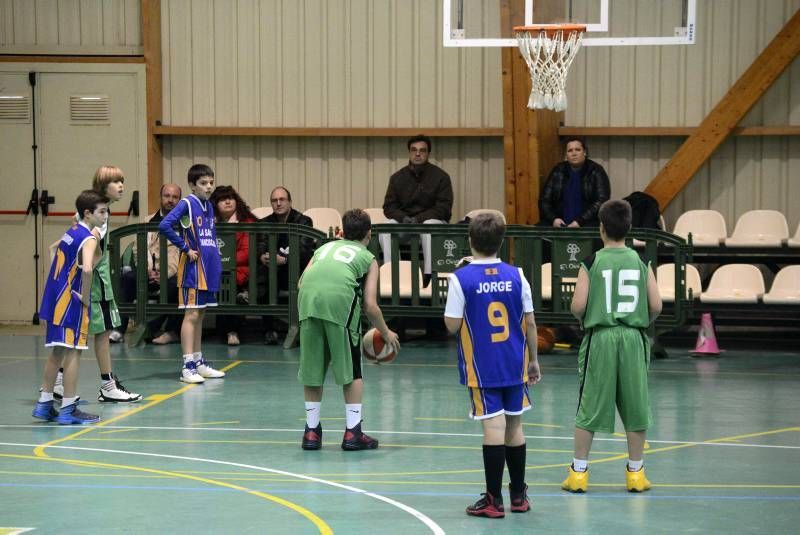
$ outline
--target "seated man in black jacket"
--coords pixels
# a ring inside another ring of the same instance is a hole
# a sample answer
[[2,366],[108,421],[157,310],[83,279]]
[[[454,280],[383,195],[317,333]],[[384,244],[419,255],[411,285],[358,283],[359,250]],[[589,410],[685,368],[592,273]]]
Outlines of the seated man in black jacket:
[[[298,224],[313,227],[313,222],[311,218],[292,208],[292,201],[290,192],[284,186],[276,186],[269,195],[273,213],[260,220],[265,222]],[[309,262],[314,251],[314,244],[312,239],[300,239],[300,252],[289,251],[289,239],[288,234],[278,234],[277,245],[277,282],[279,291],[288,291],[288,259],[290,254],[299,254],[301,272]],[[268,267],[270,260],[268,235],[260,235],[257,244],[257,252],[259,261],[265,268],[259,270],[258,277],[260,295],[259,302],[265,302],[268,288]],[[273,320],[271,316],[264,317],[265,343],[274,344],[278,342],[278,336],[273,327]]]
[[[453,192],[450,176],[440,168],[428,161],[431,150],[431,140],[427,136],[419,135],[409,139],[406,144],[409,151],[409,163],[391,176],[384,199],[383,210],[388,223],[419,224],[437,224],[449,223],[453,202]],[[423,256],[423,272],[428,276],[432,273],[431,256],[431,234],[422,234],[420,239]],[[379,238],[385,263],[391,263],[391,234],[380,234]]]
[[566,143],[566,159],[551,170],[539,200],[540,224],[557,227],[568,227],[599,226],[599,207],[610,198],[610,184],[608,176],[601,165],[587,158],[588,150],[584,141],[579,138],[569,138]]

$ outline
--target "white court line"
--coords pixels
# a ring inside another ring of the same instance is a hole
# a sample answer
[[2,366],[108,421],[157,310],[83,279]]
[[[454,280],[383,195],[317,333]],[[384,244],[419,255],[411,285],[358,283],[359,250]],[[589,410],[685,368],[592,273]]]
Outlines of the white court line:
[[[302,433],[302,429],[278,428],[233,428],[199,427],[155,426],[110,426],[103,426],[103,429],[119,429],[169,431],[192,431],[233,432],[277,432]],[[773,445],[730,442],[708,442],[669,440],[655,440],[647,439],[648,444],[685,445],[702,446],[743,447],[771,449],[800,449],[800,446]],[[371,430],[373,434],[445,437],[483,437],[483,433],[455,433]],[[574,436],[525,435],[526,439],[538,440],[543,439],[572,441]],[[16,428],[25,429],[29,428],[46,429],[49,427],[42,424],[15,425],[11,424],[0,424],[0,428]],[[592,441],[618,442],[625,443],[626,438],[595,437]]]
[[[445,535],[444,531],[438,524],[421,512],[400,502],[384,496],[348,485],[338,483],[310,476],[275,469],[240,463],[203,458],[163,454],[106,449],[64,446],[47,446],[47,449],[58,449],[121,454],[149,457],[155,457],[225,465],[267,472],[309,481],[339,488],[358,494],[368,496],[398,508],[410,514],[425,524],[435,535]],[[0,446],[25,447],[37,448],[43,445],[39,444],[28,444],[0,442]]]

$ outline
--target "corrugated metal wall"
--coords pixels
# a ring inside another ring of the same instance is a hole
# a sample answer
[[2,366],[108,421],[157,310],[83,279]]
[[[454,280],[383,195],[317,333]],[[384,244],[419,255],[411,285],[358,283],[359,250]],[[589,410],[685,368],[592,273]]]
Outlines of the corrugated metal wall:
[[0,54],[81,54],[104,55],[131,55],[142,54],[140,0],[0,0]]
[[[401,127],[502,127],[502,91],[498,50],[444,49],[441,45],[441,9],[439,0],[162,0],[162,34],[164,81],[164,124],[208,126]],[[252,205],[267,204],[272,186],[284,183],[292,190],[295,207],[330,206],[343,210],[353,206],[381,206],[389,176],[407,162],[405,139],[395,138],[277,138],[175,139],[165,139],[165,176],[183,184],[188,164],[201,160],[216,167],[220,183],[235,183]],[[501,138],[479,139],[435,139],[432,159],[451,174],[456,192],[454,220],[475,207],[503,208],[503,156]],[[499,17],[486,15],[485,19],[499,28]]]
[[[164,124],[178,125],[352,127],[502,127],[502,93],[498,50],[442,48],[440,0],[162,0]],[[569,106],[565,124],[572,126],[696,126],[800,5],[800,0],[705,0],[698,2],[697,44],[689,47],[584,48],[569,77]],[[341,210],[354,205],[380,205],[388,176],[406,161],[403,138],[207,138],[165,137],[165,175],[182,184],[188,164],[199,160],[217,167],[221,182],[236,184],[253,205],[265,204],[271,187],[281,182],[292,188],[298,208],[329,204]],[[710,207],[721,211],[732,226],[739,215],[752,208],[776,208],[786,213],[793,230],[800,221],[800,206],[790,201],[799,193],[800,142],[797,138],[736,138],[727,141],[666,211],[669,224],[685,209]],[[141,53],[139,0],[0,0],[0,53]],[[503,156],[500,138],[435,140],[433,158],[453,176],[456,195],[454,218],[475,207],[503,208]],[[615,197],[643,188],[675,151],[684,138],[597,138],[590,140],[592,156],[608,168]],[[674,22],[679,3],[656,0],[611,0],[613,34],[660,34]],[[745,119],[743,125],[800,125],[800,67],[796,61]],[[466,20],[472,34],[499,35],[498,2],[469,3],[470,10],[483,9],[483,28],[474,29],[474,19]],[[575,1],[573,15],[577,20],[590,3]]]
[[[706,0],[698,2],[697,43],[691,46],[647,47],[586,47],[576,59],[568,82],[570,106],[566,113],[566,124],[572,126],[697,126],[800,6],[799,0]],[[793,201],[800,193],[800,141],[795,137],[738,137],[727,140],[669,207],[665,216],[670,227],[683,210],[709,208],[720,211],[725,217],[731,232],[737,218],[745,211],[758,208],[776,209],[785,213],[793,232],[800,221],[800,205]],[[592,157],[605,166],[611,178],[614,197],[622,197],[637,189],[642,190],[670,158],[685,138],[591,138]],[[800,125],[800,64],[796,60],[742,121],[740,125]],[[654,1],[612,0],[612,28],[619,34],[626,25],[634,35],[655,34],[667,20],[674,20],[677,14],[659,12]]]

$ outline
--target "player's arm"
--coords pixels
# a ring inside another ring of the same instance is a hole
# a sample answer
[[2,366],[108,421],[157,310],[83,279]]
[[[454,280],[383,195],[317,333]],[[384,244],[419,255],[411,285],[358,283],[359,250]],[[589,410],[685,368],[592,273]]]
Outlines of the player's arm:
[[87,239],[81,248],[82,272],[81,271],[82,282],[81,280],[82,295],[75,294],[80,300],[84,306],[90,306],[91,300],[91,290],[93,279],[93,270],[95,258],[95,254],[97,245],[97,239]]
[[[463,322],[463,318],[465,306],[465,300],[463,291],[457,277],[453,274],[450,274],[448,284],[448,293],[445,307],[444,320],[446,328],[450,334],[456,334],[460,329]],[[465,260],[463,258],[458,264]],[[470,262],[466,262],[462,265],[465,265]]]
[[400,348],[399,338],[397,334],[389,329],[384,319],[380,308],[377,301],[377,291],[379,272],[377,261],[373,260],[370,265],[365,283],[364,292],[364,311],[373,326],[378,329],[385,343],[392,347],[395,352],[399,352]]
[[541,379],[541,372],[538,360],[538,336],[534,313],[530,312],[524,314],[526,329],[526,343],[529,355],[528,374],[528,384],[531,385],[537,384]]
[[536,384],[540,381],[542,376],[538,360],[538,335],[534,312],[532,292],[529,282],[525,278],[521,267],[519,271],[521,279],[522,293],[522,302],[524,315],[526,342],[529,360],[527,372],[528,376],[528,384],[532,385]]
[[190,261],[195,261],[199,255],[198,251],[191,250],[189,246],[185,241],[182,236],[175,231],[174,227],[180,224],[181,218],[189,213],[189,206],[188,201],[181,200],[162,220],[159,224],[159,232],[165,236],[175,246],[189,257]]
[[655,276],[651,266],[648,266],[647,293],[648,298],[649,316],[650,323],[652,323],[660,314],[662,310],[662,301]]
[[588,298],[589,286],[589,276],[586,268],[582,265],[579,271],[576,285],[571,304],[570,311],[578,320],[582,320],[584,316]]

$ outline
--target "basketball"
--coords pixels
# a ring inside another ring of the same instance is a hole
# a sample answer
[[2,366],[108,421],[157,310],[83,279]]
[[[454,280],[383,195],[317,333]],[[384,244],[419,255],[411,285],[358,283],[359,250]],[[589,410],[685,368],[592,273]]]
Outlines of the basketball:
[[375,328],[370,328],[365,334],[363,338],[363,355],[369,360],[375,361],[378,363],[388,363],[395,359],[396,354],[390,346],[386,345],[379,331]]
[[537,327],[537,347],[538,353],[548,353],[553,350],[555,342],[555,333],[554,329],[547,327]]

